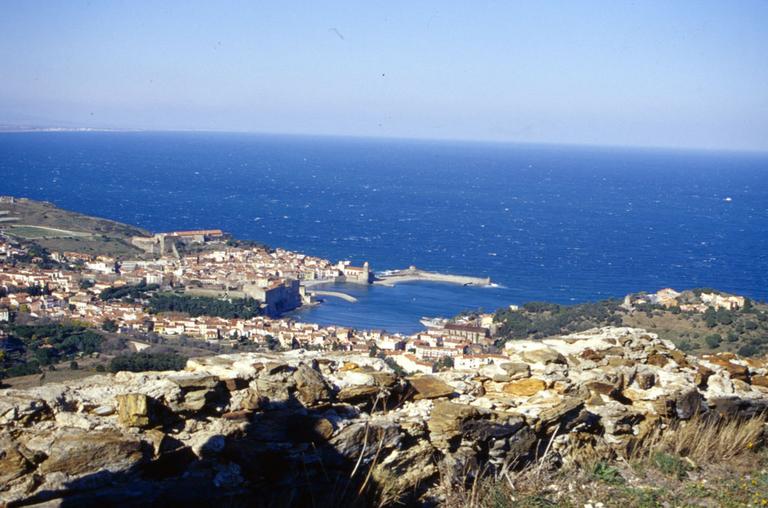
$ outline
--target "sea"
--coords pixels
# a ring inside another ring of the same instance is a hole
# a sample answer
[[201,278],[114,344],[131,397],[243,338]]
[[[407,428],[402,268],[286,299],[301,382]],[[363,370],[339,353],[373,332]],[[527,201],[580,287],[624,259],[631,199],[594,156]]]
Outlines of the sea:
[[97,132],[0,133],[0,193],[50,201],[63,208],[133,224],[154,231],[219,227],[235,236],[334,260],[368,261],[376,272],[415,266],[431,271],[490,277],[495,285],[481,288],[435,283],[410,283],[391,287],[345,284],[322,288],[346,292],[358,298],[357,304],[333,298],[292,316],[305,321],[411,333],[421,328],[420,317],[449,316],[468,310],[491,310],[538,299],[565,304],[621,297],[630,292],[675,288],[712,287],[762,300],[768,299],[768,153],[754,153],[408,140],[207,133]]

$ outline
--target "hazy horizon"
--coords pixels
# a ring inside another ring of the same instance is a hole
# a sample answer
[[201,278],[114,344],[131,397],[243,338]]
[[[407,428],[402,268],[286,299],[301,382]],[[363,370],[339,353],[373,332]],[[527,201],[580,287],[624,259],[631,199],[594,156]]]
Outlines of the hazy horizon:
[[0,28],[0,124],[37,127],[220,132],[624,147],[756,151],[768,151],[768,33],[761,24],[768,16],[768,4],[752,0],[733,4],[713,2],[554,2],[541,5],[392,2],[383,7],[336,1],[322,6],[297,2],[263,6],[237,1],[214,5],[172,2],[157,6],[150,2],[69,3],[39,2],[6,2]]

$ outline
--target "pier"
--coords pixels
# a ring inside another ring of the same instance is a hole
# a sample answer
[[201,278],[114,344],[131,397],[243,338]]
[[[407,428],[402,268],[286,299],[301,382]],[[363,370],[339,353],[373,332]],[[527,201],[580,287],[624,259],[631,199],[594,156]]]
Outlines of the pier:
[[460,275],[446,274],[421,270],[412,265],[407,269],[395,271],[384,275],[377,275],[374,284],[390,286],[400,283],[421,281],[422,282],[439,282],[463,285],[482,286],[487,286],[491,284],[490,277],[477,277]]
[[316,296],[322,296],[339,298],[351,303],[357,303],[358,299],[348,294],[334,291],[329,291],[315,290],[311,293]]

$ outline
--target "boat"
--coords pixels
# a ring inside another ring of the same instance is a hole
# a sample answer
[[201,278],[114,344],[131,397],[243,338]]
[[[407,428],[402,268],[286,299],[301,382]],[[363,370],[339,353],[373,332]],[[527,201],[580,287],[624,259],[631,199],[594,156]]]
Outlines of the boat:
[[435,318],[423,317],[419,320],[421,324],[428,328],[442,328],[448,321],[448,319],[436,317]]

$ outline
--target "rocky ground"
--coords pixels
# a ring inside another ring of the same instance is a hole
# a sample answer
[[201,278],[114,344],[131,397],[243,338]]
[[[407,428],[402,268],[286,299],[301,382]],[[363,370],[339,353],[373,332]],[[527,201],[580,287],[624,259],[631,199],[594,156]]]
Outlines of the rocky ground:
[[[438,505],[452,503],[451,494],[490,478],[506,478],[517,470],[556,471],[603,457],[631,457],[647,442],[684,429],[687,423],[745,418],[753,426],[768,407],[768,362],[757,359],[742,360],[731,354],[694,358],[641,329],[603,328],[550,340],[508,342],[509,362],[475,372],[453,371],[401,379],[380,359],[354,354],[295,351],[279,354],[246,353],[191,359],[184,372],[120,373],[21,390],[0,390],[0,504],[56,506],[139,506],[192,505],[303,506]],[[595,467],[589,472],[611,478],[613,473]],[[696,434],[698,441],[714,440],[714,434]]]

